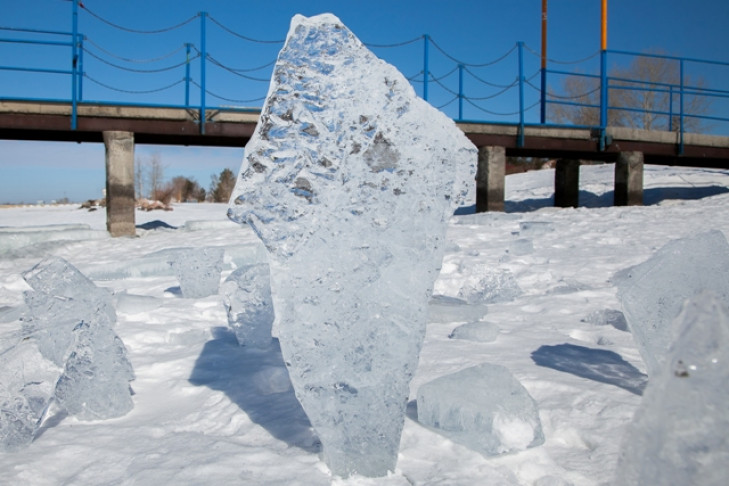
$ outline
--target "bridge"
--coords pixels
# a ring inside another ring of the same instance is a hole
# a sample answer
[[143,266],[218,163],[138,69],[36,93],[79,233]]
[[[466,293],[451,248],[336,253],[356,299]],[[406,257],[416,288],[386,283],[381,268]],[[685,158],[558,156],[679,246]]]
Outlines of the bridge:
[[[580,62],[599,61],[598,74],[549,68],[550,60],[537,54],[521,41],[494,62],[467,65],[444,51],[429,35],[392,45],[369,45],[373,49],[391,49],[422,42],[422,70],[408,78],[423,98],[449,115],[479,149],[479,168],[477,178],[477,211],[503,210],[505,157],[513,156],[557,158],[555,181],[555,205],[577,206],[580,159],[616,162],[615,204],[642,204],[642,164],[729,168],[729,90],[722,89],[729,63],[605,49]],[[198,21],[200,36],[162,59],[184,54],[184,59],[166,66],[142,69],[126,65],[133,60],[119,56],[78,31],[79,13],[110,27],[123,28],[72,1],[72,30],[68,32],[1,27],[13,37],[0,38],[0,43],[15,47],[30,46],[68,51],[65,66],[6,65],[0,57],[0,75],[47,76],[69,80],[67,95],[39,97],[21,91],[13,97],[7,88],[0,96],[0,139],[101,142],[107,145],[107,223],[112,234],[134,233],[133,214],[130,227],[127,207],[133,203],[133,144],[244,146],[253,134],[261,109],[247,104],[263,101],[263,96],[237,101],[210,88],[217,78],[208,73],[214,69],[237,76],[241,84],[268,83],[267,76],[254,77],[247,73],[273,66],[273,62],[252,69],[232,68],[211,55],[208,25],[243,39],[250,40],[203,12],[167,30]],[[675,67],[676,76],[666,79],[627,78],[607,73],[608,58],[629,59],[665,63]],[[134,83],[119,87],[100,79],[103,74],[121,70],[136,76],[179,71],[182,76],[176,83],[149,90],[134,90]],[[547,79],[581,79],[590,89],[577,93],[547,90]],[[581,124],[550,121],[550,107],[585,114],[590,122]],[[515,74],[507,84],[492,83],[479,70],[510,61],[517,61],[498,72]],[[609,120],[636,114],[651,120],[649,131],[641,127],[611,126]],[[625,103],[624,92],[634,93],[629,99],[661,98],[662,104]],[[726,73],[708,80],[701,76],[724,68]],[[88,82],[93,83],[97,100],[88,100]],[[172,91],[184,86],[184,102],[177,97]],[[525,76],[535,62],[542,62],[533,75]],[[704,111],[691,110],[695,105],[714,106]],[[262,93],[266,87],[260,85],[249,92]],[[156,102],[142,101],[152,93]],[[439,75],[434,69],[448,69],[448,73]],[[217,98],[220,103],[210,104],[209,98]],[[457,87],[446,84],[456,78]],[[442,54],[438,63],[433,52]]]

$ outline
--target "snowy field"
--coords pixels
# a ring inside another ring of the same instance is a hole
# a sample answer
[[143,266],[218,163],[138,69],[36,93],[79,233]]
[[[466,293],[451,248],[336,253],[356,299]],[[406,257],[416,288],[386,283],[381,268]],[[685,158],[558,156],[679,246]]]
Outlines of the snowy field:
[[[282,371],[286,369],[276,345],[265,351],[240,348],[229,329],[221,298],[182,299],[177,280],[161,257],[145,257],[159,250],[181,247],[218,246],[226,248],[225,278],[236,265],[261,259],[257,239],[250,230],[227,221],[225,204],[176,205],[172,212],[137,212],[138,238],[111,239],[105,234],[105,211],[88,212],[75,206],[0,208],[0,334],[19,329],[16,309],[23,304],[23,292],[29,288],[20,275],[48,255],[63,256],[97,284],[114,292],[118,317],[116,331],[125,344],[135,371],[133,411],[119,419],[86,422],[51,412],[31,445],[20,452],[0,453],[0,483],[11,485],[180,485],[225,484],[278,485],[521,485],[554,486],[607,485],[612,480],[623,430],[638,406],[646,381],[645,368],[630,334],[594,317],[604,311],[621,309],[611,279],[617,271],[642,262],[669,241],[713,229],[729,234],[729,171],[646,166],[644,207],[611,208],[613,165],[581,168],[581,206],[577,209],[552,209],[553,170],[508,176],[506,213],[456,215],[449,226],[449,243],[435,292],[449,297],[472,295],[477,283],[492,275],[518,284],[512,295],[484,295],[489,304],[459,310],[450,314],[441,307],[433,311],[411,393],[396,472],[383,479],[332,478],[318,454],[318,443]],[[541,446],[516,454],[487,458],[418,425],[415,399],[419,385],[482,362],[507,366],[538,402],[546,442]],[[457,325],[480,319],[498,326],[498,335],[491,343],[448,338]]]

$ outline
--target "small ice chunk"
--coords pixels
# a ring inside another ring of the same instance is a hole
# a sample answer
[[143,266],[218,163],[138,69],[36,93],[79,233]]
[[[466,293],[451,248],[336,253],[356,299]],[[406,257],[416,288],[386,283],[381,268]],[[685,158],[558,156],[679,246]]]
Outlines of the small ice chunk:
[[509,254],[513,256],[523,256],[528,255],[534,252],[533,240],[526,238],[519,238],[519,239],[512,241],[509,246]]
[[441,295],[435,295],[429,300],[428,311],[428,323],[435,323],[464,322],[480,320],[487,312],[487,307],[483,304],[470,304],[464,300],[458,298]]
[[65,364],[65,368],[56,385],[54,395],[57,402],[70,414],[81,420],[107,419],[123,416],[133,408],[133,404],[129,382],[134,379],[134,373],[123,343],[113,330],[106,326],[97,322],[80,322],[73,331],[75,341],[70,355]]
[[256,264],[242,267],[231,273],[222,286],[221,290],[228,317],[228,323],[234,332],[239,345],[263,348],[267,347],[271,344],[272,336],[272,325],[275,317],[270,286],[270,273],[268,264]]
[[448,337],[452,339],[460,339],[479,342],[493,342],[499,336],[499,328],[496,324],[489,322],[472,322],[460,326],[454,329]]
[[480,265],[472,270],[472,272],[463,279],[463,284],[457,296],[471,304],[478,303],[489,304],[512,301],[523,293],[512,273],[507,270],[496,270]]
[[554,231],[554,227],[553,223],[549,222],[533,221],[524,221],[519,223],[519,235],[523,237],[526,236],[539,236]]
[[0,451],[17,451],[31,443],[39,426],[52,395],[54,385],[60,373],[60,369],[50,361],[44,358],[37,347],[37,342],[32,339],[23,339],[18,336],[0,339]]
[[729,310],[724,304],[727,300],[707,291],[688,301],[675,322],[673,340],[662,366],[651,378],[644,392],[642,401],[624,435],[614,484],[622,486],[663,485],[691,485],[714,486],[725,485],[729,475],[729,374]]
[[153,296],[145,295],[130,294],[125,291],[115,295],[117,312],[131,314],[145,313],[161,307],[164,301]]
[[58,257],[49,257],[24,273],[23,277],[34,290],[23,293],[29,314],[24,319],[23,329],[26,336],[33,336],[37,339],[40,352],[59,366],[63,366],[73,340],[73,329],[81,321],[105,322],[110,328],[116,320],[116,314],[111,293],[105,289],[99,288],[67,261]]
[[729,244],[721,231],[714,230],[694,236],[673,241],[661,248],[646,262],[619,272],[614,278],[628,325],[647,368],[648,376],[653,376],[662,368],[672,335],[671,325],[686,300],[704,290],[710,290],[725,302],[729,302]]
[[536,403],[519,381],[503,366],[486,363],[438,378],[421,386],[417,393],[418,421],[454,441],[488,456],[519,451],[540,445],[545,441]]
[[201,298],[217,294],[219,289],[224,253],[224,247],[205,247],[203,248],[180,248],[171,255],[168,261],[173,268],[180,284],[181,294],[186,298]]
[[602,310],[597,310],[591,313],[581,321],[600,326],[605,326],[609,325],[621,331],[628,331],[627,323],[623,312],[615,309],[600,309]]

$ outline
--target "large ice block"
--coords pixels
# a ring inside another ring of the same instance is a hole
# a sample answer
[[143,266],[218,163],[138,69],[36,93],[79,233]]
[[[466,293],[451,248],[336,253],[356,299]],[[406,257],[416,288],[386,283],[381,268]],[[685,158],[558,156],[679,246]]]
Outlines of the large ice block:
[[729,476],[729,368],[729,312],[725,299],[705,291],[689,301],[677,319],[673,341],[662,365],[651,378],[644,392],[642,402],[624,436],[617,468],[615,485],[625,486],[652,485],[687,485],[720,486],[725,485]]
[[229,218],[251,226],[270,252],[272,290],[281,347],[297,396],[322,441],[325,461],[335,475],[382,476],[395,467],[410,380],[415,369],[425,330],[428,301],[442,259],[447,223],[457,205],[465,203],[473,186],[477,151],[450,119],[417,97],[408,80],[393,67],[376,57],[332,14],[308,18],[296,15],[273,72],[273,77],[256,131],[248,144],[229,209]]
[[542,444],[544,437],[536,403],[519,381],[503,366],[485,363],[434,380],[423,385],[418,389],[417,398],[418,421],[454,441],[488,456],[519,451]]
[[622,304],[626,320],[651,377],[661,369],[673,333],[672,323],[686,300],[704,290],[710,290],[725,302],[729,302],[729,244],[721,231],[716,230],[673,241],[664,246],[645,262],[621,272],[613,278],[618,288],[618,296]]

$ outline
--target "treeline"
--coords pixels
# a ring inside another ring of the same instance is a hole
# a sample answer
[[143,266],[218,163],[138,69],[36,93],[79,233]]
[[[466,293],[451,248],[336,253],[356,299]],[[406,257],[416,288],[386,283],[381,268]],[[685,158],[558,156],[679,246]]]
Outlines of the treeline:
[[218,174],[213,174],[208,189],[203,188],[194,178],[182,176],[176,176],[169,180],[165,180],[165,168],[158,153],[146,158],[136,158],[135,163],[135,198],[140,199],[148,199],[168,204],[172,202],[228,202],[235,184],[235,175],[229,168],[224,169]]

